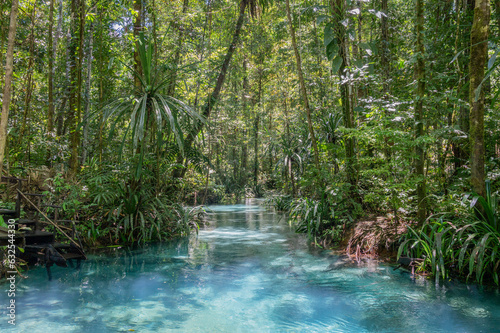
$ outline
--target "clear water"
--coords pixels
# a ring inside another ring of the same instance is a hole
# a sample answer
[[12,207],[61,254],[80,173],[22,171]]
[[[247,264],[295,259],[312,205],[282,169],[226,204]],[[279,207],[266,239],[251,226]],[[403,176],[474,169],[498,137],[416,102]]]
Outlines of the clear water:
[[7,286],[2,284],[1,303],[0,332],[142,332],[434,332],[500,332],[500,292],[493,290],[486,291],[477,287],[453,284],[437,287],[431,282],[422,280],[412,281],[407,273],[373,262],[366,262],[362,265],[354,264],[330,252],[309,248],[305,239],[295,234],[279,216],[257,205],[235,205],[231,206],[212,206],[211,224],[196,237],[166,244],[156,244],[137,249],[118,249],[105,254],[91,255],[80,270],[53,268],[54,280],[48,283],[44,267],[32,269],[26,274],[29,278],[17,282],[15,329],[7,323]]

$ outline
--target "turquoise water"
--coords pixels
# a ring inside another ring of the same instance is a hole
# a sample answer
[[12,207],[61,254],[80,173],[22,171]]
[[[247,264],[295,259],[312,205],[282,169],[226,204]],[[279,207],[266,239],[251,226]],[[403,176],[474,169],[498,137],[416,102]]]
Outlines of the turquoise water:
[[500,332],[500,293],[494,290],[485,291],[477,287],[454,284],[437,287],[431,282],[423,280],[412,281],[407,273],[370,261],[358,265],[332,253],[308,247],[307,241],[300,235],[295,234],[279,216],[257,205],[212,206],[211,224],[196,237],[166,244],[157,244],[135,249],[116,249],[105,254],[91,255],[79,270],[59,268],[53,268],[54,281],[48,282],[44,267],[34,268],[25,274],[30,278],[17,281],[15,329],[7,323],[7,286],[2,284],[1,303],[0,332],[97,332],[265,332]]

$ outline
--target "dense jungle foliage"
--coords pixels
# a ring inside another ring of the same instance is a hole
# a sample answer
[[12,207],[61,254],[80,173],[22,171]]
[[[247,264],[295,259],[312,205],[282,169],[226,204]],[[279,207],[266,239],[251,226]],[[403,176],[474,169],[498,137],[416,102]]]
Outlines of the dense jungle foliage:
[[[433,274],[437,279],[458,276],[480,282],[499,283],[500,239],[497,199],[500,184],[499,63],[500,1],[476,0],[188,0],[168,1],[146,0],[4,0],[0,5],[0,56],[2,84],[2,118],[0,124],[0,174],[29,179],[28,191],[46,194],[44,201],[62,205],[63,216],[81,221],[79,228],[88,247],[160,240],[187,234],[202,223],[203,204],[236,202],[246,197],[267,197],[267,203],[288,214],[292,225],[321,246],[341,242],[355,222],[371,216],[385,216],[394,228],[388,247],[410,257],[421,258],[419,269]],[[12,192],[3,184],[2,207],[12,204]],[[405,226],[406,233],[398,233],[398,226]]]

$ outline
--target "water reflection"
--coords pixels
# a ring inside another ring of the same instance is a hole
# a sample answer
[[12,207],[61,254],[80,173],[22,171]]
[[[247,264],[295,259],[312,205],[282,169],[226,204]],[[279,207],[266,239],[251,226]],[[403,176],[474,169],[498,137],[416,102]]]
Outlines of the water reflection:
[[[361,265],[353,264],[341,257],[327,251],[311,250],[305,238],[297,234],[277,215],[257,205],[236,205],[232,206],[212,206],[211,224],[197,236],[163,244],[150,244],[141,248],[117,249],[92,255],[79,271],[58,269],[54,271],[54,281],[48,283],[43,267],[28,272],[29,279],[18,282],[17,302],[18,306],[16,330],[9,327],[6,320],[0,322],[0,332],[125,332],[131,330],[142,332],[267,332],[286,331],[309,332],[495,332],[500,325],[500,295],[496,292],[486,292],[478,288],[452,283],[438,288],[423,280],[411,281],[406,273],[369,261]],[[6,304],[6,293],[1,293],[0,304]],[[6,319],[6,311],[2,309],[2,316]]]

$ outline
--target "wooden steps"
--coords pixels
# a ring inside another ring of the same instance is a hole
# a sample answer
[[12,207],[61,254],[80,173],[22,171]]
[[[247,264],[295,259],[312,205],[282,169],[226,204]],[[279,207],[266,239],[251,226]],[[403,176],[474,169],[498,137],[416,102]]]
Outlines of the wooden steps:
[[[4,218],[5,221],[6,219],[10,218],[16,218],[17,212],[16,214],[16,210],[0,209],[0,216],[1,214]],[[6,220],[5,222],[7,222]]]
[[[24,257],[28,262],[39,261],[45,264],[50,281],[52,277],[50,267],[54,264],[67,268],[69,262],[73,268],[73,260],[77,260],[77,269],[80,265],[81,260],[86,260],[86,256],[79,242],[75,226],[76,221],[68,220],[58,220],[58,209],[63,208],[60,206],[48,204],[41,205],[41,199],[46,195],[34,193],[22,193],[22,181],[26,180],[13,177],[1,177],[1,182],[9,184],[17,184],[16,210],[0,209],[0,215],[3,216],[6,223],[10,219],[15,219],[15,245],[24,249],[24,253],[19,253],[19,256]],[[47,224],[52,225],[69,238],[70,243],[57,243],[53,232],[41,230],[41,222],[37,217],[26,219],[21,219],[21,201],[24,197],[25,202],[35,209],[43,218],[48,219]],[[0,246],[4,246],[9,245],[9,229],[4,227],[0,227]],[[37,207],[48,207],[54,209],[54,218],[49,218]],[[71,224],[72,228],[64,227],[57,223],[67,223]],[[72,231],[73,235],[71,236],[66,235],[62,230],[67,230]],[[37,199],[37,204],[33,203],[31,198]]]
[[32,233],[25,233],[24,237],[25,237],[25,245],[42,244],[51,244],[55,242],[55,237],[53,233],[52,232],[42,231],[37,230]]
[[[0,226],[0,246],[7,246],[11,244],[9,241],[10,240],[8,228]],[[21,247],[24,246],[24,235],[22,232],[16,231],[14,237],[14,244]]]

